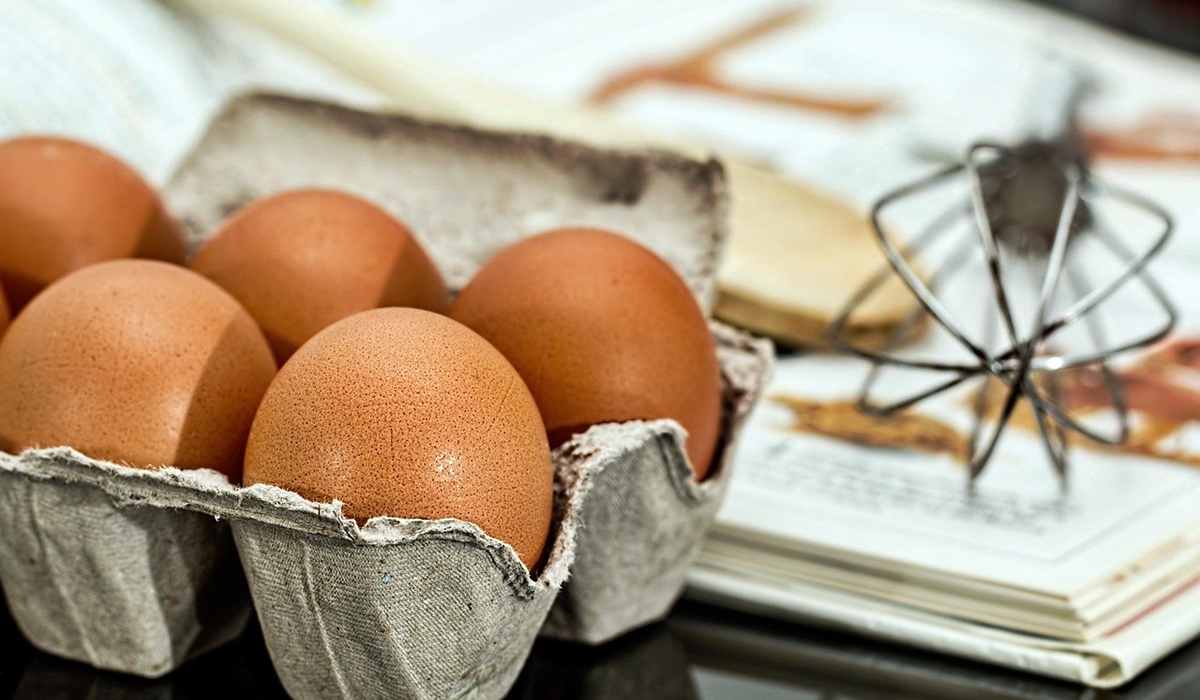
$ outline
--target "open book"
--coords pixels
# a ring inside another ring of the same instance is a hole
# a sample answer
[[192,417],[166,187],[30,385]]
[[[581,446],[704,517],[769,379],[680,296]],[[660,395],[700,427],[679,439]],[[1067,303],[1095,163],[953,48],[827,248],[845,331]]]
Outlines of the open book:
[[1010,435],[972,498],[964,493],[965,475],[949,423],[910,424],[894,435],[894,448],[856,446],[842,428],[864,420],[844,400],[822,397],[822,389],[842,392],[851,381],[852,361],[813,357],[782,361],[770,395],[743,437],[731,490],[691,579],[694,596],[763,612],[814,619],[884,638],[1098,685],[1121,684],[1200,630],[1200,471],[1159,459],[1076,448],[1070,493],[1059,498],[1051,472],[1032,435]]

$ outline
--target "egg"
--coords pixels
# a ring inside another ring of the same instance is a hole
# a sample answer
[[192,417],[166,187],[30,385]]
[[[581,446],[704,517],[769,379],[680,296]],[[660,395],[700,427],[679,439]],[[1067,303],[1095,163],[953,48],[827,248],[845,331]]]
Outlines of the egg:
[[268,343],[246,311],[227,292],[183,267],[154,261],[122,260],[93,265],[63,278],[38,295],[14,320],[0,343],[0,449],[12,453],[31,447],[70,446],[91,457],[149,469],[165,465],[219,470],[236,482],[240,476],[245,444],[258,404],[276,371]]
[[0,282],[6,291],[11,312],[15,315],[43,288],[73,271],[98,262],[127,257],[149,258],[182,264],[186,255],[183,234],[167,213],[157,193],[128,165],[97,148],[68,139],[30,136],[0,142]]
[[2,338],[11,319],[10,314],[2,288],[0,290],[0,338]]
[[249,204],[225,223],[192,261],[191,267],[231,292],[262,326],[281,364],[303,343],[328,325],[357,312],[383,306],[404,306],[445,313],[449,302],[444,279],[408,228],[374,204],[349,194],[329,190],[309,189],[280,194]]
[[512,546],[525,566],[533,568],[540,557],[549,532],[553,497],[553,470],[544,428],[532,397],[513,367],[498,351],[472,331],[442,315],[418,309],[392,308],[362,312],[329,326],[299,349],[270,386],[256,417],[246,451],[245,482],[273,484],[318,502],[342,501],[344,514],[361,521],[376,516],[435,519],[454,518],[475,523],[486,533]]
[[501,251],[480,269],[451,307],[450,315],[487,339],[511,361],[534,395],[554,446],[598,423],[671,418],[687,430],[686,452],[698,480],[708,474],[719,433],[722,403],[720,374],[714,342],[704,314],[689,288],[668,264],[639,244],[609,231],[576,228],[558,230],[525,239]]

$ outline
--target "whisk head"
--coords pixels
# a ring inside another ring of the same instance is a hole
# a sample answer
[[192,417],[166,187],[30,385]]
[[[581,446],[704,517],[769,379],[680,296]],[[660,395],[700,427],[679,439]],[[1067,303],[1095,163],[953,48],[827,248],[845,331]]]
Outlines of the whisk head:
[[[859,395],[859,409],[884,416],[974,384],[967,456],[971,487],[994,455],[1001,436],[1022,405],[1065,489],[1067,478],[1069,434],[1074,433],[1103,444],[1118,445],[1128,439],[1129,420],[1120,384],[1109,364],[1116,356],[1161,340],[1177,321],[1175,308],[1145,267],[1171,236],[1172,220],[1164,209],[1144,197],[1093,177],[1078,144],[1066,137],[1027,141],[1012,147],[983,143],[972,146],[962,161],[884,195],[871,210],[872,227],[888,263],[855,294],[829,329],[832,346],[871,362]],[[893,291],[896,276],[916,299],[915,310],[899,323],[882,349],[862,346],[846,331],[855,315],[869,308],[874,298]],[[889,214],[919,200],[921,213],[938,212],[902,243]],[[1085,417],[1067,395],[1085,384],[1092,395],[1105,396],[1103,411],[1091,405]],[[1122,314],[1106,314],[1106,310],[1120,305]],[[913,344],[921,329],[931,331]]]

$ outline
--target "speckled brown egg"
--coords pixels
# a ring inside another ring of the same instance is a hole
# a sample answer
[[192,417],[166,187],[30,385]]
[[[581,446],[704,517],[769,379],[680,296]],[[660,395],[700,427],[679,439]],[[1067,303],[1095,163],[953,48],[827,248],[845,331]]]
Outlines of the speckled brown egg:
[[488,339],[512,362],[534,395],[554,446],[595,424],[640,419],[673,418],[688,431],[686,451],[698,480],[708,473],[719,432],[721,409],[721,385],[715,345],[705,317],[691,291],[670,266],[646,248],[618,234],[594,229],[562,229],[526,239],[504,250],[483,266],[451,307],[450,315]]
[[70,446],[92,457],[150,469],[163,465],[215,469],[238,481],[246,439],[257,407],[276,370],[266,339],[245,310],[227,292],[185,268],[154,261],[124,260],[94,265],[64,277],[41,293],[15,318],[0,344],[0,449],[12,453],[31,447]]
[[302,344],[326,326],[360,311],[387,306],[415,307],[445,314],[448,306],[447,288],[438,270],[407,227],[370,202],[338,191],[309,189],[283,193],[250,204],[225,223],[191,263],[193,269],[216,282],[239,299],[264,330],[281,364]]
[[57,137],[23,137],[0,142],[0,278],[15,316],[32,297],[54,281],[82,267],[107,260],[133,257],[154,259],[183,264],[186,249],[181,232],[168,215],[157,193],[129,165],[92,146]]
[[540,557],[548,535],[552,511],[553,475],[548,445],[535,402],[511,364],[479,335],[446,317],[422,310],[391,308],[363,312],[333,324],[300,348],[280,371],[263,400],[250,436],[245,463],[245,483],[266,483],[286,488],[316,502],[342,501],[345,515],[361,520],[377,516],[435,519],[455,518],[477,524],[490,535],[513,546],[524,565],[532,568]]

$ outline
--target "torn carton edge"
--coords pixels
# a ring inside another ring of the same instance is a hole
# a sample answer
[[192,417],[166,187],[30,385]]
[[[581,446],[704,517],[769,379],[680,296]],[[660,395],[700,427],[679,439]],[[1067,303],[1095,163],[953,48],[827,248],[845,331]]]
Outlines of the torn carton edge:
[[[221,558],[234,552],[224,521],[231,521],[243,564],[235,581],[216,581],[217,588],[245,591],[242,569],[253,593],[264,579],[291,576],[296,562],[272,562],[262,547],[280,551],[283,541],[319,543],[318,554],[343,563],[380,555],[409,560],[404,568],[422,568],[426,586],[406,589],[401,600],[384,601],[392,608],[414,608],[443,592],[430,577],[462,577],[466,568],[477,571],[473,585],[486,587],[483,597],[497,602],[491,622],[507,630],[508,638],[520,640],[506,657],[466,666],[449,662],[437,634],[423,640],[388,638],[395,631],[378,627],[354,630],[355,638],[373,635],[405,660],[389,669],[378,664],[343,682],[354,690],[343,697],[365,697],[404,688],[408,697],[443,697],[465,679],[485,697],[499,697],[514,680],[573,559],[578,513],[590,483],[589,466],[568,464],[556,469],[555,527],[546,564],[534,579],[508,544],[491,537],[474,524],[454,519],[424,520],[376,517],[362,525],[342,515],[340,503],[317,503],[280,488],[265,485],[233,486],[224,475],[211,470],[141,469],[89,458],[70,448],[30,449],[18,456],[0,454],[0,480],[6,480],[7,519],[17,519],[50,507],[27,528],[5,527],[0,534],[8,552],[36,552],[29,557],[0,556],[0,575],[16,622],[36,647],[99,667],[153,678],[164,674],[195,655],[239,634],[246,618],[202,649],[193,649],[186,642],[206,636],[195,618],[164,622],[152,601],[180,592],[159,590],[150,579],[122,579],[131,557],[128,521],[151,515],[153,530],[142,536],[160,540],[204,522],[221,524],[220,535],[186,539],[193,546],[178,557],[150,557],[153,547],[131,554],[147,567],[186,567],[186,560]],[[52,547],[40,529],[46,517],[57,523],[77,509],[81,492],[88,502],[88,550],[72,561],[58,561],[66,570],[45,571]],[[272,657],[305,649],[305,639],[273,637],[276,618],[328,617],[330,613],[276,600],[256,607]],[[307,678],[289,677],[287,664],[276,664],[284,684],[295,698],[328,696]],[[127,640],[154,627],[160,648],[104,644],[110,639]],[[393,676],[396,670],[430,666],[410,688]],[[97,573],[117,582],[121,591],[92,589]],[[457,635],[490,644],[483,630],[469,630]],[[319,667],[322,663],[309,652],[302,667]],[[227,604],[249,611],[249,600],[226,600]],[[97,615],[103,609],[121,611],[125,619]],[[134,605],[112,605],[113,596],[133,599]],[[79,585],[46,586],[50,582],[76,581]],[[339,665],[338,652],[332,652],[327,665]],[[432,546],[439,554],[429,558],[421,553]],[[52,491],[31,497],[43,485]],[[335,585],[332,579],[320,583],[322,588]],[[370,607],[371,600],[361,600],[358,607]],[[352,620],[337,624],[353,628]]]

